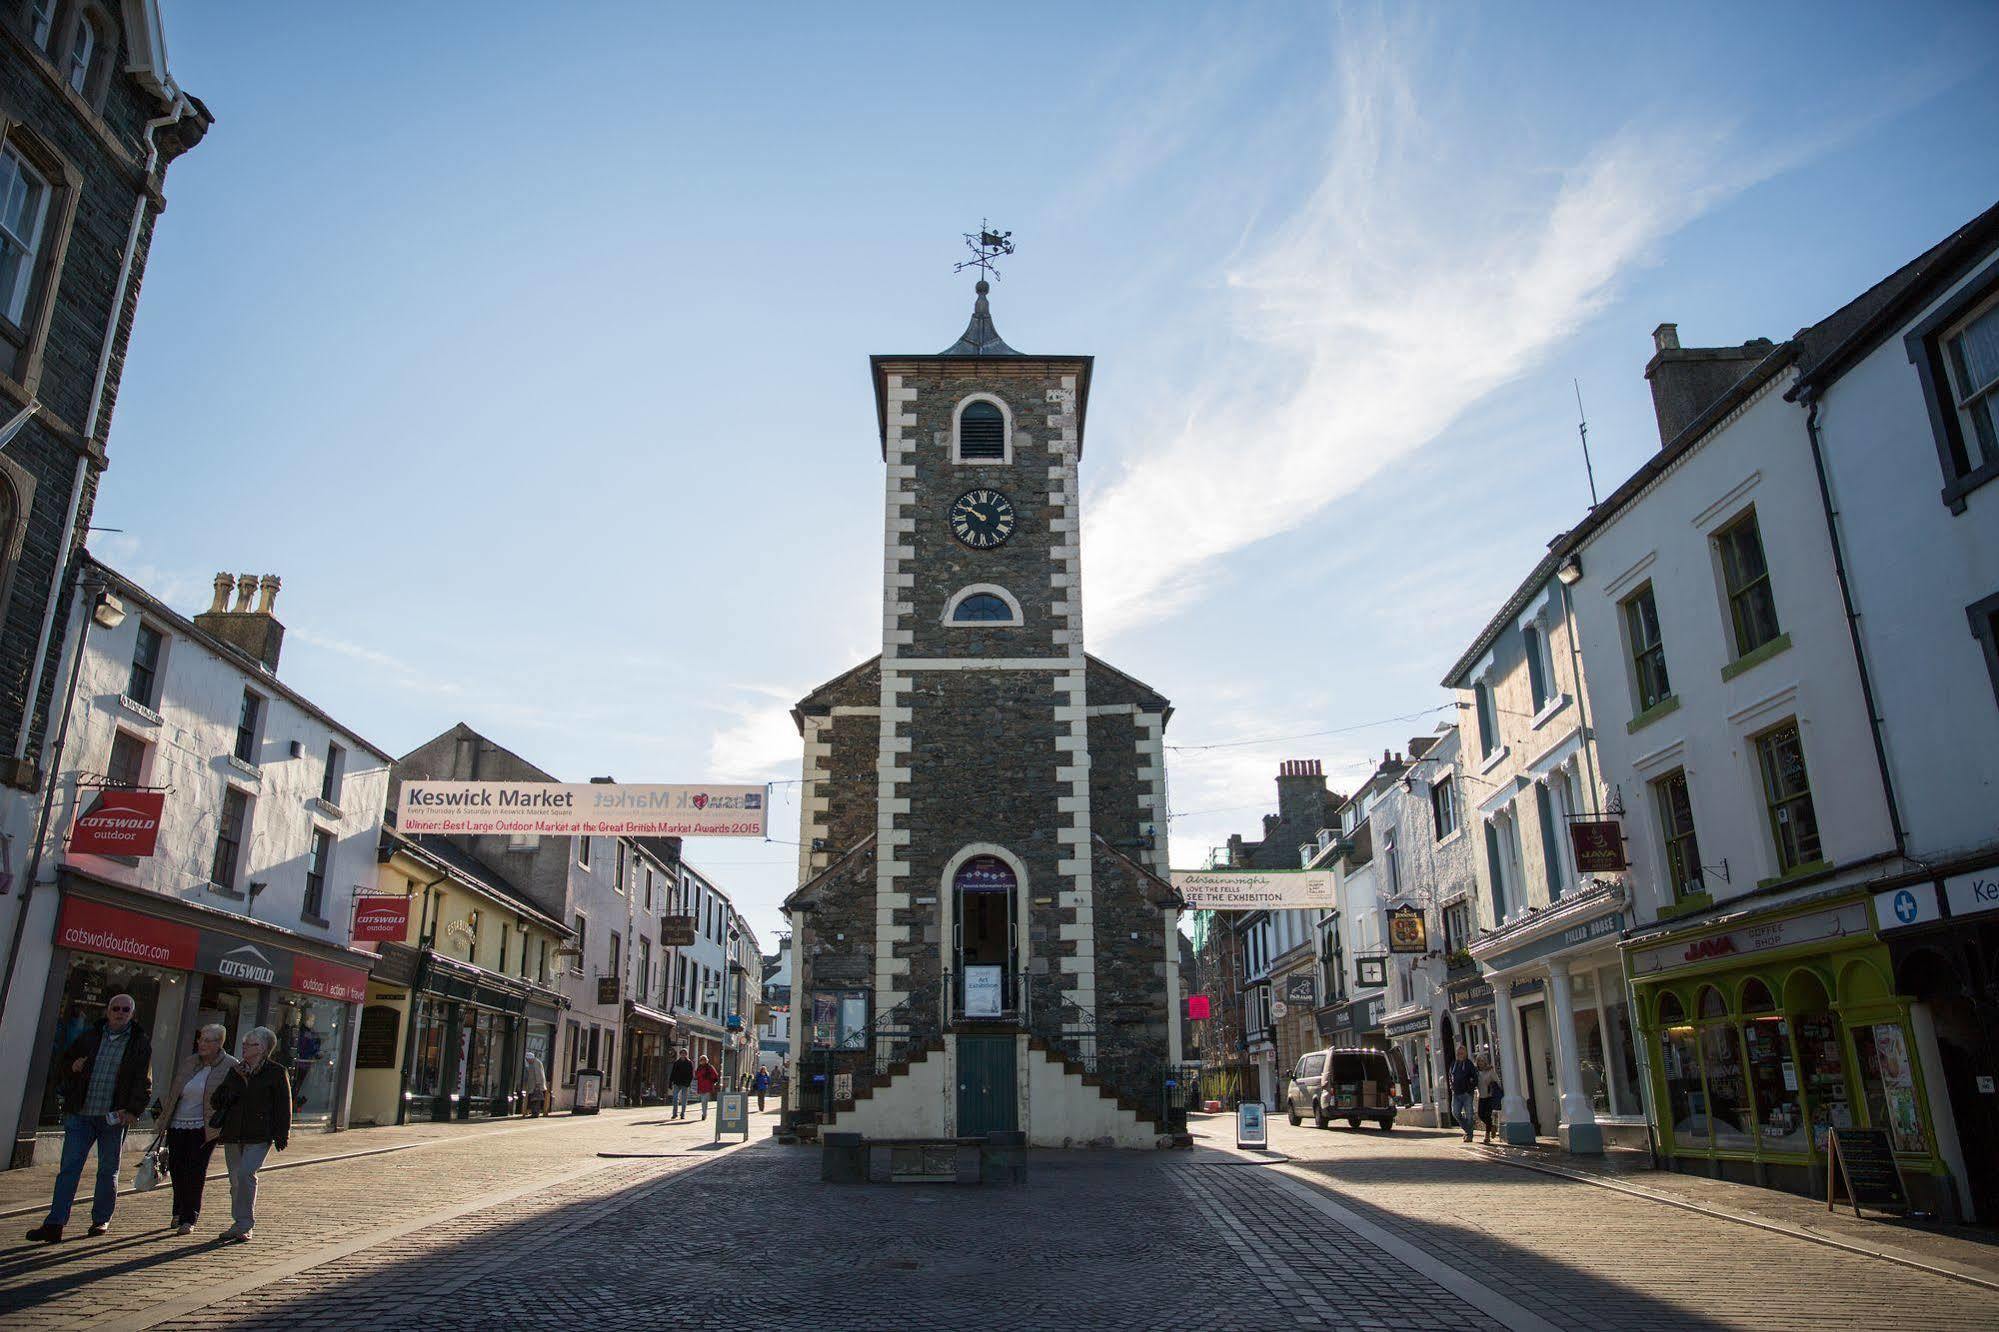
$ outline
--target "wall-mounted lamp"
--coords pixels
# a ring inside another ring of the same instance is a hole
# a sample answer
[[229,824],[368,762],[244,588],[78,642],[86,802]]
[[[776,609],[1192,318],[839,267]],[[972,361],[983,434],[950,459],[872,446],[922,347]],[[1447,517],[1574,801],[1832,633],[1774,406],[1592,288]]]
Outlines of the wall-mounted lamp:
[[1556,571],[1558,580],[1565,586],[1573,587],[1579,582],[1584,574],[1578,553],[1571,553],[1562,560]]

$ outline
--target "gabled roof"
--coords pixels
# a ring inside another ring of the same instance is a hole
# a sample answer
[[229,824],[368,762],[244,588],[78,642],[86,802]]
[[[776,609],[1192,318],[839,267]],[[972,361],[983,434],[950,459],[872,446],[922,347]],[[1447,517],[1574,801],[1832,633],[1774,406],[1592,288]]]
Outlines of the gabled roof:
[[1572,547],[1572,532],[1557,537],[1550,545],[1548,552],[1507,599],[1441,681],[1443,688],[1466,688],[1460,681],[1531,601],[1538,592],[1554,574],[1562,559]]
[[787,912],[797,909],[811,909],[814,904],[805,900],[807,894],[864,853],[871,852],[876,842],[876,834],[871,833],[833,861],[823,870],[807,879],[783,901],[780,909]]
[[384,824],[381,843],[388,850],[428,864],[469,885],[507,902],[515,909],[566,937],[574,933],[571,928],[549,915],[509,881],[441,835],[408,835],[399,833],[392,821]]
[[[808,709],[830,707],[843,686],[878,666],[882,658],[876,654],[825,682],[801,698],[792,710],[793,720],[803,734],[803,717]],[[1169,700],[1148,684],[1086,652],[1085,659],[1089,672],[1108,676],[1129,687],[1137,702],[1146,710],[1163,712],[1169,719],[1173,710]]]
[[1092,844],[1110,855],[1134,872],[1154,890],[1146,895],[1152,905],[1161,910],[1185,908],[1186,902],[1169,880],[1161,877],[1115,847],[1099,834],[1092,833]]
[[1993,205],[1832,315],[1798,334],[1800,380],[1785,396],[1792,400],[1830,384],[1944,289],[1959,279],[1999,242],[1999,204]]

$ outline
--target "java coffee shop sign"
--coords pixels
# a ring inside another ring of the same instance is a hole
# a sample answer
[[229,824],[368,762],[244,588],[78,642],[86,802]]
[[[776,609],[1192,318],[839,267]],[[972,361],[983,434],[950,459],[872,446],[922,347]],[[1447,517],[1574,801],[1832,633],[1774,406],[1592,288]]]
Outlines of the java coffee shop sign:
[[403,834],[544,834],[557,835],[765,837],[768,788],[748,785],[639,785],[602,783],[406,781],[401,788],[397,826]]
[[1252,910],[1305,908],[1332,909],[1336,904],[1336,877],[1331,871],[1175,871],[1171,875],[1172,885],[1192,910]]

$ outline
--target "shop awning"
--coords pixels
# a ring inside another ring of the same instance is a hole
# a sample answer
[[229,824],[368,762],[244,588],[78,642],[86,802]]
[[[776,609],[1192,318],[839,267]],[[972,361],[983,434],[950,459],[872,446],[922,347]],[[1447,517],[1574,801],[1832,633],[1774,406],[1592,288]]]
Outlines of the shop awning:
[[661,1011],[637,1003],[629,999],[625,1001],[624,1014],[626,1021],[653,1027],[662,1032],[671,1033],[677,1024],[673,1017]]

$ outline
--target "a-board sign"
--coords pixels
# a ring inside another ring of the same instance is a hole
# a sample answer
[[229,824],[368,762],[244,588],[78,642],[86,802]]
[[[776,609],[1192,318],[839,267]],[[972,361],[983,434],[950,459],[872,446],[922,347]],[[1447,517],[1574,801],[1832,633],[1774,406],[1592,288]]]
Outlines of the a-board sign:
[[726,1133],[740,1133],[747,1140],[749,1133],[747,1102],[747,1094],[739,1092],[720,1093],[717,1111],[716,1140]]
[[1829,1128],[1827,1140],[1827,1211],[1833,1210],[1843,1180],[1847,1199],[1858,1217],[1862,1205],[1883,1210],[1908,1210],[1909,1202],[1906,1189],[1893,1155],[1888,1133],[1882,1129]]
[[1267,1125],[1265,1117],[1265,1108],[1259,1101],[1244,1101],[1238,1106],[1236,1124],[1236,1146],[1241,1147],[1267,1148]]

